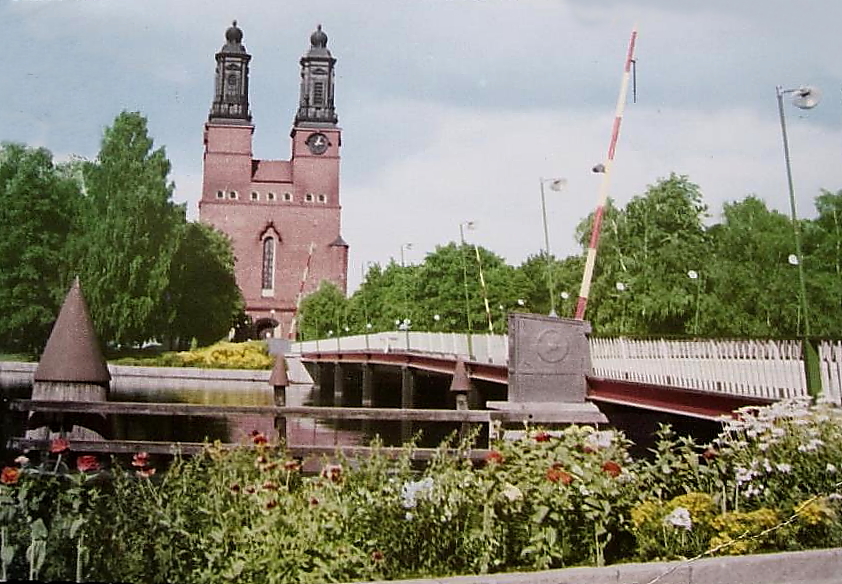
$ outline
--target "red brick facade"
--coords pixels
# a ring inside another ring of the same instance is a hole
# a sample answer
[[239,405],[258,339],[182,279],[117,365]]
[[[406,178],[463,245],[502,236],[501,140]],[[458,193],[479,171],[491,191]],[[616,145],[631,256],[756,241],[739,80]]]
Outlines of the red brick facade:
[[346,292],[348,247],[341,236],[339,188],[339,171],[341,136],[333,107],[333,60],[326,48],[327,38],[320,28],[311,36],[311,49],[301,60],[302,72],[301,104],[292,129],[292,155],[290,160],[255,160],[252,153],[252,136],[255,129],[248,108],[248,63],[250,59],[241,43],[243,34],[235,25],[226,32],[227,43],[217,55],[217,89],[209,121],[205,124],[203,189],[199,207],[200,220],[216,227],[232,238],[236,260],[236,277],[246,303],[246,310],[260,335],[275,326],[276,336],[288,337],[303,279],[303,295],[315,291],[324,279],[334,283]]

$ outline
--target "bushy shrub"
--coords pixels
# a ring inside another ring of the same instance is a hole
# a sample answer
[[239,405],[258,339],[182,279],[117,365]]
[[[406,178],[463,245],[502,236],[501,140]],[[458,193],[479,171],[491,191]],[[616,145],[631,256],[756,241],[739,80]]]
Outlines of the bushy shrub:
[[114,361],[114,364],[123,365],[165,367],[189,367],[231,369],[271,369],[274,363],[274,358],[268,354],[267,344],[263,341],[247,341],[242,343],[220,342],[210,346],[189,351],[175,352],[166,352],[154,357],[144,358],[128,357]]

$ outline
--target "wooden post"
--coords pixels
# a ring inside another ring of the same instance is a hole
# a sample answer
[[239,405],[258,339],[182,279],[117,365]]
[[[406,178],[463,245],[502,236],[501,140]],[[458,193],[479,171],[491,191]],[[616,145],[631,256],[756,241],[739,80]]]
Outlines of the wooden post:
[[[475,394],[463,357],[459,357],[456,362],[453,376],[450,388],[450,391],[454,393],[456,406],[456,410],[466,410],[470,409],[469,394]],[[470,430],[470,424],[467,422],[463,422],[460,431],[460,438],[464,438]]]
[[334,366],[334,375],[333,398],[333,406],[338,407],[344,405],[344,371],[341,363],[337,362]]
[[[401,408],[405,409],[414,408],[415,402],[415,381],[414,372],[408,366],[403,366],[401,373]],[[408,420],[401,420],[401,440],[404,444],[410,441],[412,437],[412,422]]]
[[[374,406],[374,366],[367,364],[362,364],[362,389],[361,406],[369,408]],[[371,426],[371,422],[368,420],[362,420],[362,433],[367,436],[370,434]]]
[[[280,407],[286,406],[286,390],[289,383],[286,370],[287,366],[283,355],[278,355],[274,364],[272,372],[270,376],[269,383],[273,388],[274,400],[274,405]],[[286,418],[283,414],[275,417],[274,424],[280,441],[287,443]]]

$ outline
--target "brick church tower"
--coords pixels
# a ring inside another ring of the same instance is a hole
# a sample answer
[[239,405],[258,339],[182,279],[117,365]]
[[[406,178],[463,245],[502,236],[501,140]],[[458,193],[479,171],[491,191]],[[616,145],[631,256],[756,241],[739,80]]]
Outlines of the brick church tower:
[[310,49],[300,60],[301,70],[300,102],[291,132],[292,143],[291,160],[255,160],[252,151],[253,126],[248,97],[250,56],[242,43],[243,34],[235,22],[225,33],[226,43],[217,54],[214,98],[204,132],[204,167],[202,196],[199,205],[200,220],[218,228],[232,238],[236,262],[236,277],[257,335],[290,336],[298,298],[316,290],[322,281],[328,280],[346,292],[348,247],[340,233],[339,169],[341,134],[334,105],[334,59],[327,47],[328,38],[319,26],[310,38]]

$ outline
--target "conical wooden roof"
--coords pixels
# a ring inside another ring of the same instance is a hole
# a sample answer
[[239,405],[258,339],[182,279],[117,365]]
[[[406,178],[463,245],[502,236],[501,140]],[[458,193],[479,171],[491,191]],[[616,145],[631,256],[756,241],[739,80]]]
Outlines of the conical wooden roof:
[[102,384],[108,384],[111,378],[96,335],[90,314],[82,293],[78,276],[74,282],[65,299],[34,375],[34,381],[74,382]]
[[450,392],[467,392],[471,391],[471,382],[467,372],[466,366],[463,357],[458,357],[455,365],[454,372],[450,388]]

